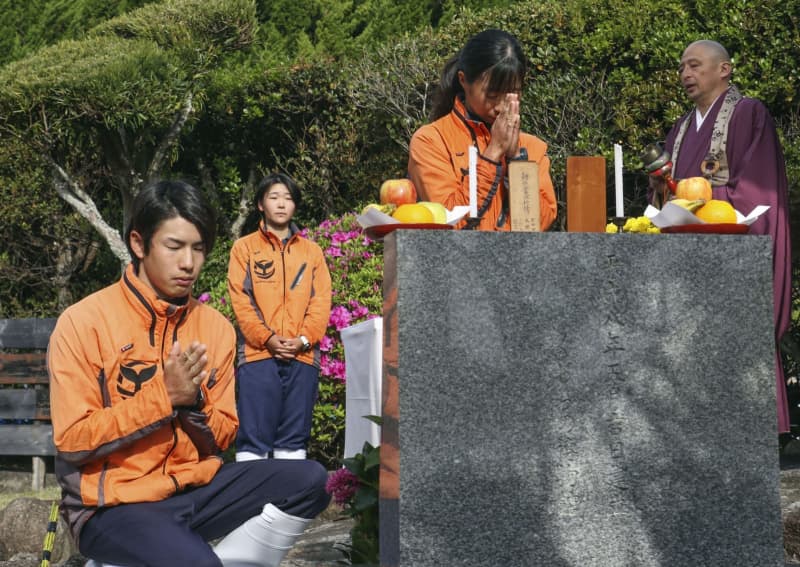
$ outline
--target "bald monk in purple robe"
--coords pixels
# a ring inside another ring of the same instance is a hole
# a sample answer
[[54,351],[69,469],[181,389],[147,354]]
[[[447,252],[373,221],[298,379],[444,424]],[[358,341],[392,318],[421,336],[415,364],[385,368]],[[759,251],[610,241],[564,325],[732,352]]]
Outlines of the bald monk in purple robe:
[[[672,176],[676,179],[705,175],[711,181],[714,199],[727,200],[737,210],[747,216],[758,204],[771,207],[751,227],[749,233],[772,236],[774,312],[776,346],[790,325],[791,291],[791,258],[788,201],[788,186],[783,153],[772,118],[763,103],[754,99],[743,97],[730,82],[732,66],[727,50],[716,41],[700,40],[690,44],[683,53],[679,68],[682,87],[696,106],[673,126],[665,142],[665,149],[672,155],[673,167]],[[776,347],[776,361],[778,433],[788,432],[790,428],[785,379],[779,351]],[[663,180],[651,176],[650,201],[658,206],[658,197],[663,191]]]

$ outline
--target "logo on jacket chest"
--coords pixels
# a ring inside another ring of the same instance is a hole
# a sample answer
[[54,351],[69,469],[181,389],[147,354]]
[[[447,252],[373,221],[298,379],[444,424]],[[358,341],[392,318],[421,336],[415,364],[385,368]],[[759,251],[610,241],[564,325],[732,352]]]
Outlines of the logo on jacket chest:
[[254,272],[255,276],[259,278],[264,280],[269,279],[275,274],[275,262],[272,260],[263,260],[259,261],[254,261]]
[[117,379],[117,392],[124,397],[132,397],[141,389],[143,384],[153,378],[157,370],[157,366],[154,364],[147,365],[147,363],[139,361],[133,361],[120,367],[120,373]]

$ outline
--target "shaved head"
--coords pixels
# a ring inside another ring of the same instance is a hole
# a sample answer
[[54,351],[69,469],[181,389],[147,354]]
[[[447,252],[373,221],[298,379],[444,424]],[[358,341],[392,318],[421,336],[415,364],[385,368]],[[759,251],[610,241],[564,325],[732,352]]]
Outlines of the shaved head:
[[682,86],[689,98],[693,101],[703,115],[719,95],[728,89],[732,71],[732,66],[728,52],[722,45],[715,41],[703,39],[689,44],[684,51],[678,69]]
[[686,48],[688,50],[693,47],[697,47],[705,50],[712,59],[716,62],[730,62],[730,57],[728,52],[724,46],[717,42],[712,40],[702,39],[704,40],[699,40],[692,43]]

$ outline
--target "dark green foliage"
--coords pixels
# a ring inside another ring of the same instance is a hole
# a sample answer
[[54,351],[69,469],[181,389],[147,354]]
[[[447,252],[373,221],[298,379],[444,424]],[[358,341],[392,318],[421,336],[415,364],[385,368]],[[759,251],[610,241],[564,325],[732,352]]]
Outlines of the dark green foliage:
[[111,35],[129,39],[147,39],[153,41],[162,49],[179,51],[186,58],[209,57],[213,59],[223,53],[239,51],[251,45],[255,31],[255,5],[248,1],[202,0],[165,0],[157,4],[152,4],[99,25],[92,30],[90,35]]
[[77,39],[92,27],[117,15],[155,1],[154,0],[46,0],[0,0],[0,13],[3,17],[0,21],[0,65],[23,57],[41,47],[52,44],[63,39]]
[[[11,63],[0,70],[0,115],[20,131],[30,122],[33,128],[65,129],[71,132],[51,132],[48,138],[66,136],[81,137],[81,130],[124,127],[136,129],[146,123],[171,121],[175,112],[180,108],[188,88],[215,58],[226,51],[243,49],[252,41],[254,11],[250,2],[176,0],[146,7],[96,27],[89,38],[62,42],[39,51],[36,55]],[[37,122],[43,109],[48,113],[47,121]]]
[[218,238],[213,249],[206,260],[202,271],[195,285],[195,289],[198,294],[208,291],[215,287],[221,281],[226,281],[227,275],[229,258],[230,252],[233,242],[224,238]]
[[261,37],[265,46],[272,51],[281,53],[291,59],[311,60],[318,56],[338,58],[356,53],[362,48],[374,48],[381,45],[386,45],[400,38],[412,36],[428,27],[437,27],[449,21],[463,8],[480,9],[495,6],[508,6],[518,3],[512,0],[422,0],[399,2],[395,0],[313,0],[306,2],[298,2],[291,0],[257,0],[259,20],[262,24]]
[[[345,507],[344,514],[354,518],[355,524],[350,533],[351,541],[348,551],[349,558],[354,565],[375,564],[379,561],[379,491],[380,469],[380,446],[374,447],[366,441],[361,452],[351,458],[343,459],[343,464],[358,480],[358,487],[355,493]],[[364,416],[381,426],[381,418],[377,416]]]
[[49,179],[44,178],[37,156],[21,145],[3,144],[0,148],[0,179],[3,197],[0,201],[0,240],[3,244],[0,248],[0,317],[50,317],[56,315],[71,303],[104,285],[117,272],[119,263],[110,260],[111,255],[105,244],[93,228],[64,202],[53,195]]
[[0,0],[0,12],[3,16],[0,22],[0,64],[20,58],[45,43],[44,39],[33,32],[35,28],[42,9],[43,0],[31,0],[27,2],[20,2],[16,0]]
[[[190,79],[174,56],[146,40],[122,40],[112,37],[97,37],[78,41],[65,41],[42,50],[34,56],[10,64],[0,70],[0,110],[8,122],[22,128],[32,122],[32,128],[69,129],[70,141],[85,134],[81,129],[95,129],[99,124],[114,128],[119,125],[136,127],[157,117],[153,112],[158,108],[159,120],[164,121],[164,101],[167,97],[167,106],[178,107],[181,99],[169,85],[183,85]],[[37,116],[44,109],[48,114],[48,122],[35,123]]]

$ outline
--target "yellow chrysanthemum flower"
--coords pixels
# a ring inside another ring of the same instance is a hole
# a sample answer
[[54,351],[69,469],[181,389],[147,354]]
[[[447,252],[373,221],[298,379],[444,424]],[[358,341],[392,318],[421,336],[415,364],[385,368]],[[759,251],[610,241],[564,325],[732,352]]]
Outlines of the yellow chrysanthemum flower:
[[[642,215],[637,217],[627,217],[622,228],[622,232],[635,233],[649,233],[653,234],[660,233],[660,230],[654,226],[648,217]],[[620,231],[617,225],[613,223],[607,223],[605,230],[606,233],[616,233]]]

